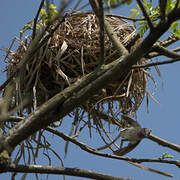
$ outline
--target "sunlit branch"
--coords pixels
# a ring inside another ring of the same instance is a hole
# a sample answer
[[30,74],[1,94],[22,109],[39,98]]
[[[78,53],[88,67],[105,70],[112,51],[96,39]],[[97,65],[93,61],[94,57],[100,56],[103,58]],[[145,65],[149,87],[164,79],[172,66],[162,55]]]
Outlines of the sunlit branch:
[[86,170],[77,168],[72,168],[51,166],[33,165],[21,165],[9,164],[11,165],[7,165],[7,167],[2,171],[4,172],[8,172],[25,173],[36,173],[45,174],[62,175],[66,175],[79,177],[83,177],[93,179],[110,180],[130,180],[126,178],[122,178],[108,175],[96,172],[90,170]]

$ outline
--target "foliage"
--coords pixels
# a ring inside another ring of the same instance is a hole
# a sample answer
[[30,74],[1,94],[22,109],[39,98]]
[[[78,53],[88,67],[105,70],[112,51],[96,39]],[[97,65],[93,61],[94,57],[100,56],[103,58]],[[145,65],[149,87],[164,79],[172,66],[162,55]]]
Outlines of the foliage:
[[165,154],[164,152],[160,158],[162,160],[169,158],[172,158],[170,159],[174,158],[173,155],[168,154],[168,152],[165,152]]
[[115,8],[120,4],[128,4],[128,5],[132,3],[132,0],[104,0],[105,4],[110,8]]
[[[53,17],[59,12],[56,10],[56,6],[53,5],[55,4],[50,4],[47,9],[43,8],[41,9],[39,17],[36,24],[36,29],[39,30],[44,27],[47,23],[53,19]],[[25,32],[29,30],[33,30],[34,26],[34,20],[32,21],[31,22],[26,24],[20,32],[20,37],[22,37],[22,36]]]
[[[153,6],[152,5],[152,0],[149,1],[151,2],[147,2],[147,0],[143,0],[143,4],[145,9],[149,16],[154,26],[158,25],[157,24],[157,22],[160,16],[160,10],[159,5]],[[147,21],[141,21],[138,23],[139,27],[138,28],[140,37],[143,37],[144,33],[145,34],[149,27]],[[174,22],[171,27],[170,32],[175,35],[175,36],[180,37],[180,28],[178,28],[178,22]],[[137,9],[132,9],[130,10],[134,13],[133,14],[129,16],[132,18],[138,18],[136,17],[140,15],[142,16],[139,17],[143,19],[146,18],[142,15],[141,15],[141,9],[137,3]],[[168,13],[174,8],[176,4],[176,0],[168,0],[167,2],[166,13]]]

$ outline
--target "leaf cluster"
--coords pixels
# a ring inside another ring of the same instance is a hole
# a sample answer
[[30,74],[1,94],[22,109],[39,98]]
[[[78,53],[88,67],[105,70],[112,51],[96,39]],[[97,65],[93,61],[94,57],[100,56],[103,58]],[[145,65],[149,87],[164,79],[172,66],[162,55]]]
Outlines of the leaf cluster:
[[[159,5],[153,6],[152,1],[152,0],[149,1],[151,2],[147,2],[147,0],[143,0],[143,4],[146,11],[148,15],[154,26],[156,26],[158,22],[160,15],[160,9]],[[139,27],[138,28],[140,37],[143,37],[144,35],[147,31],[149,27],[147,21],[141,21],[138,23]],[[170,29],[170,33],[174,34],[175,36],[180,37],[180,31],[179,24],[178,22],[174,22],[171,27]],[[138,18],[136,17],[140,15],[142,16],[139,17],[143,19],[146,18],[142,15],[141,15],[141,9],[139,5],[137,3],[137,9],[131,9],[131,13],[132,12],[134,13],[129,16],[132,18]],[[170,12],[173,8],[174,9],[177,2],[177,0],[167,0],[166,10],[166,14]],[[178,6],[180,6],[179,4]]]
[[[54,4],[50,4],[47,8],[42,8],[40,12],[39,17],[36,24],[36,29],[38,30],[42,29],[46,24],[47,26],[47,23],[53,19],[53,17],[59,12],[56,10],[56,6]],[[34,21],[30,21],[32,22],[27,23],[20,32],[20,37],[22,37],[22,36],[25,32],[29,30],[33,30],[34,26]]]
[[107,6],[107,7],[111,8],[115,8],[120,4],[125,4],[130,5],[132,2],[132,0],[104,0],[104,1]]
[[173,155],[169,154],[167,153],[169,152],[165,152],[165,154],[164,152],[160,158],[162,160],[170,158],[170,159],[174,158]]

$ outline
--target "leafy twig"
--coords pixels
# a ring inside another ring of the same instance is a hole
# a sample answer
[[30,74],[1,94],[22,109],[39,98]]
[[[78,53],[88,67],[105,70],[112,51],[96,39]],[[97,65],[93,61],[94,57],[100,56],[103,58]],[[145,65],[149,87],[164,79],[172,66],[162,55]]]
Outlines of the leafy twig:
[[35,37],[36,31],[36,26],[39,14],[44,4],[44,1],[46,0],[42,0],[36,15],[34,19],[34,24],[33,28],[32,39],[36,38]]
[[151,20],[144,7],[141,1],[142,0],[136,0],[141,9],[143,14],[146,19],[149,26],[151,30],[154,28],[153,24]]

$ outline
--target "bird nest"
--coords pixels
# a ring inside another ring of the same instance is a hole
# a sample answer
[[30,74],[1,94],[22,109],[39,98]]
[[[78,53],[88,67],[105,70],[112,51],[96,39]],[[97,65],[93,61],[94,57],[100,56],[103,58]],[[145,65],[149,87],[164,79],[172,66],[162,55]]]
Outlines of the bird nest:
[[[49,99],[57,93],[67,88],[80,79],[95,70],[99,63],[100,51],[99,28],[98,20],[94,13],[78,12],[66,18],[46,44],[45,44],[33,55],[32,60],[27,63],[19,72],[19,78],[16,82],[13,98],[13,102],[11,102],[11,106],[19,105],[26,97],[34,97],[21,110],[22,113],[26,109],[28,113],[33,111],[35,107],[39,106]],[[146,71],[143,69],[138,69],[136,70],[131,70],[123,81],[116,81],[107,85],[90,99],[83,103],[82,106],[72,112],[73,115],[81,120],[84,113],[91,119],[95,121],[99,118],[111,122],[118,117],[120,113],[129,113],[136,112],[144,97],[146,87],[147,75]],[[121,42],[130,53],[140,42],[135,33],[135,27],[133,23],[130,23],[114,15],[107,15],[105,18],[109,23]],[[26,38],[24,41],[19,40],[19,46],[14,53],[9,53],[9,59],[7,69],[9,78],[12,74],[17,65],[22,59],[29,45]],[[104,60],[105,64],[111,63],[120,57],[118,51],[113,46],[107,34],[105,32],[104,42]],[[143,58],[137,64],[145,64],[147,60]],[[52,25],[53,28],[56,25]]]

